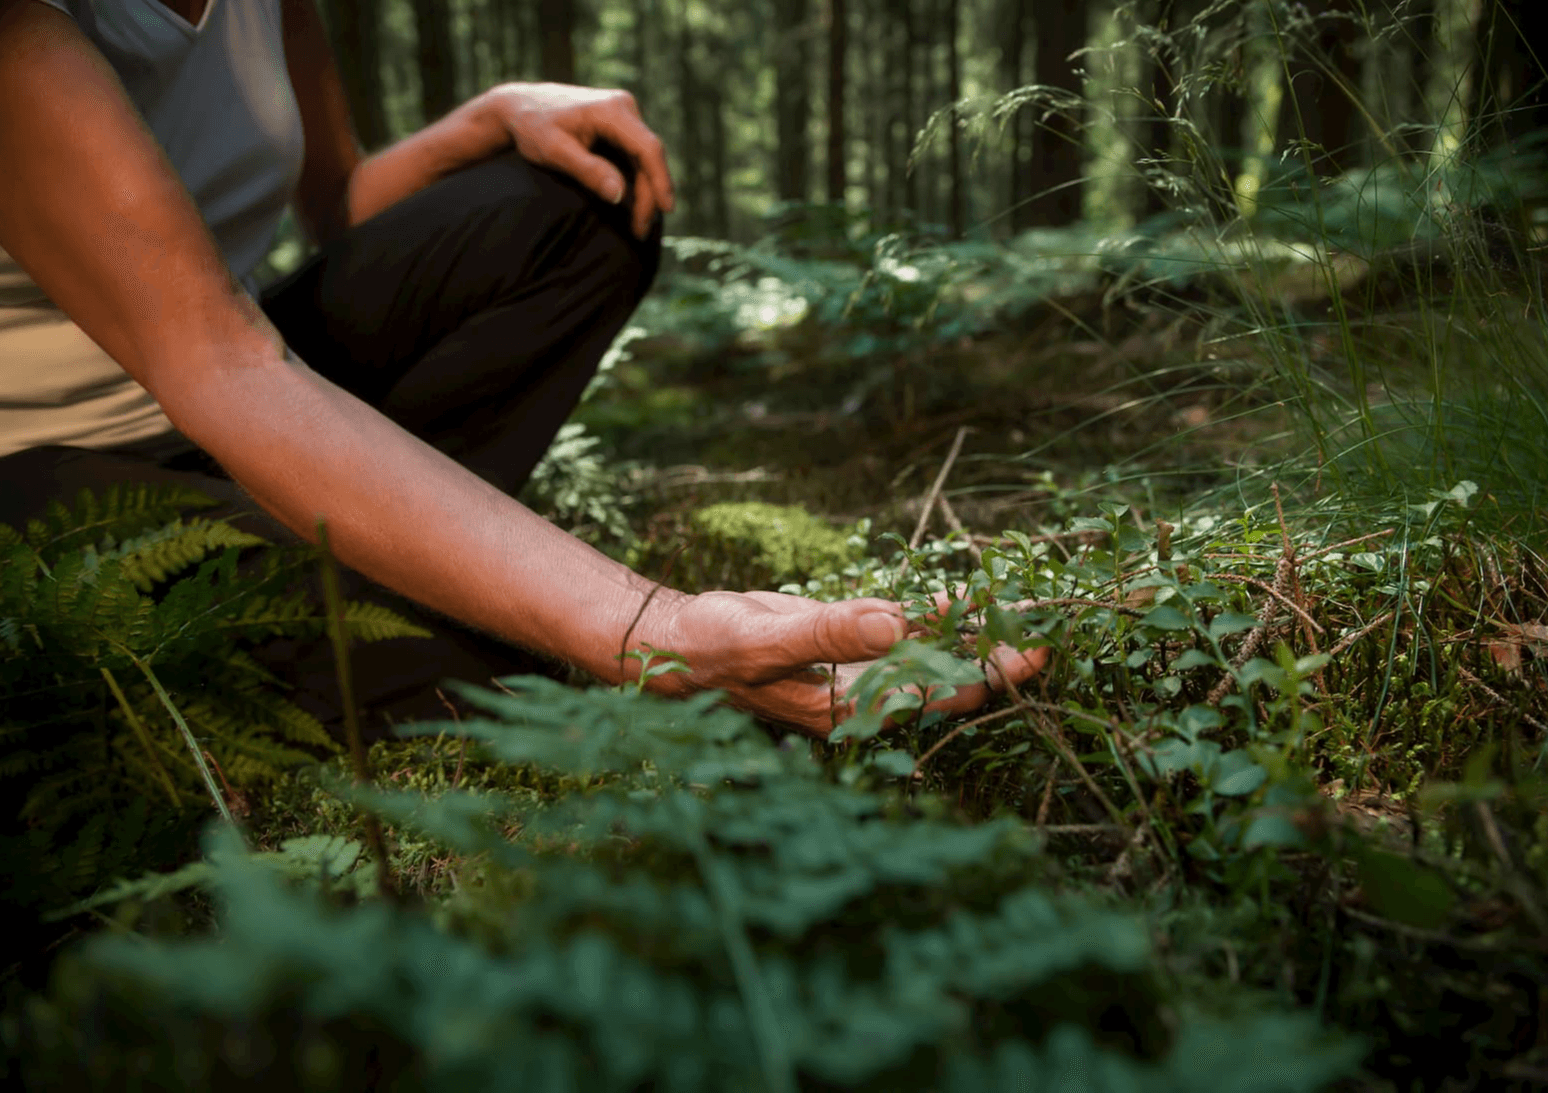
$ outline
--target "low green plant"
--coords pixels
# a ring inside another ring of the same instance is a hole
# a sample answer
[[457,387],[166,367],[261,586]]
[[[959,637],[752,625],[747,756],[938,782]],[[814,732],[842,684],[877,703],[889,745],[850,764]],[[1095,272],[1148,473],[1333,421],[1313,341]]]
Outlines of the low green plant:
[[[322,613],[298,582],[312,570],[309,551],[268,549],[239,564],[239,555],[264,543],[226,521],[183,514],[215,502],[182,486],[112,486],[100,496],[82,490],[72,510],[57,502],[22,531],[0,525],[0,737],[6,744],[0,775],[10,805],[3,836],[8,901],[35,906],[59,903],[128,867],[149,831],[201,822],[212,799],[223,810],[242,806],[242,795],[336,746],[316,719],[292,702],[250,651],[267,638],[318,636],[324,628]],[[351,602],[344,612],[350,634],[365,641],[425,633],[382,606]]]
[[[218,938],[96,937],[62,965],[52,993],[5,1027],[22,1078],[114,1084],[131,1073],[189,1084],[282,1083],[300,1088],[615,1089],[1013,1089],[1074,1080],[1082,1088],[1316,1090],[1353,1068],[1361,1046],[1282,1009],[1227,1019],[1192,1012],[1160,991],[1150,939],[1140,920],[1057,889],[1033,838],[1009,821],[964,827],[929,798],[906,799],[878,785],[841,784],[793,740],[776,745],[746,717],[716,706],[714,693],[672,704],[633,692],[578,692],[542,678],[507,678],[502,692],[459,688],[484,716],[410,727],[418,735],[466,734],[485,757],[605,780],[539,807],[499,792],[426,794],[336,784],[337,793],[452,854],[465,881],[434,911],[355,898],[341,845],[289,844],[278,857],[247,854],[225,837],[211,837],[204,883],[217,899]],[[121,900],[163,893],[168,882],[154,877],[112,893]],[[312,883],[285,882],[285,862],[310,862]]]

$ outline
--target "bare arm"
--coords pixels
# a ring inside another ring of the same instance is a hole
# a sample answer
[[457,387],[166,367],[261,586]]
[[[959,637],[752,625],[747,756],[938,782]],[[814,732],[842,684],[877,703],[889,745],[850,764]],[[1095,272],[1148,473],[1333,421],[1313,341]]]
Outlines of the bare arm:
[[[874,599],[827,605],[766,593],[685,595],[655,586],[546,522],[314,372],[290,353],[256,304],[233,280],[193,203],[108,65],[67,16],[34,0],[0,0],[0,241],[51,298],[156,398],[177,428],[218,460],[267,510],[306,539],[326,519],[333,550],[350,567],[429,606],[516,642],[566,658],[608,681],[637,675],[635,662],[619,663],[620,646],[638,617],[630,643],[684,654],[693,674],[659,676],[653,687],[677,693],[703,687],[725,688],[744,707],[821,735],[852,706],[806,670],[810,664],[848,664],[881,655],[906,629],[899,606]],[[992,681],[1027,678],[1041,666],[1047,650],[997,655]],[[991,689],[986,681],[938,705],[960,711],[980,705]]]
[[[65,15],[32,0],[0,0],[0,206],[0,245],[14,256],[50,297],[156,398],[177,428],[220,461],[263,506],[300,535],[313,539],[318,518],[326,519],[334,548],[345,564],[426,604],[517,642],[563,655],[604,678],[618,679],[617,650],[651,584],[549,524],[289,356],[279,335],[233,279],[191,200],[104,60]],[[682,597],[664,592],[653,601],[653,611],[667,611]]]

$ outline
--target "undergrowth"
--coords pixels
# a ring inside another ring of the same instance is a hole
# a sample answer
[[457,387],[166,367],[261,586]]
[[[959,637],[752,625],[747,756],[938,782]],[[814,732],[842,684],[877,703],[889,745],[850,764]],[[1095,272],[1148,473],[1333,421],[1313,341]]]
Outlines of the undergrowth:
[[[243,810],[247,797],[289,770],[337,747],[318,721],[287,698],[275,679],[250,653],[266,638],[320,636],[324,617],[299,581],[313,574],[310,553],[270,549],[239,563],[240,553],[263,546],[263,540],[222,521],[184,515],[215,502],[182,486],[112,486],[99,497],[83,490],[72,509],[58,501],[21,531],[0,524],[0,735],[5,747],[0,776],[8,805],[0,848],[8,905],[48,908],[144,862],[148,849],[169,840],[173,854],[202,820],[211,797]],[[425,633],[385,608],[352,602],[345,607],[345,626],[361,641]]]

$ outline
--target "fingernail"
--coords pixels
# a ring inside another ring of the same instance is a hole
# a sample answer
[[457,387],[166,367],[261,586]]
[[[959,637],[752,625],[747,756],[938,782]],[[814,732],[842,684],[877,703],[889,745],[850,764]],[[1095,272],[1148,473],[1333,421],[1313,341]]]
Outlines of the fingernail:
[[905,624],[903,620],[885,611],[873,611],[863,616],[859,621],[859,633],[867,648],[883,652],[905,636]]
[[619,181],[615,179],[609,182],[605,187],[604,194],[604,198],[611,204],[617,205],[622,201],[624,190],[624,185]]

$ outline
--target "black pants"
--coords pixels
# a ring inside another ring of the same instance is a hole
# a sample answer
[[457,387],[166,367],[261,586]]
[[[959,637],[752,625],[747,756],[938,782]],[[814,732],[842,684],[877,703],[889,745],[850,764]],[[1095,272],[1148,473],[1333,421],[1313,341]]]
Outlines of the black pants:
[[[613,208],[572,181],[507,153],[441,180],[360,225],[263,293],[261,304],[288,344],[308,365],[509,494],[517,493],[578,400],[610,343],[650,286],[660,257],[660,232],[642,244],[629,229],[631,194]],[[235,523],[274,542],[297,542],[297,537],[254,505],[209,458],[177,433],[108,450],[40,446],[0,459],[0,522],[19,527],[56,497],[68,504],[83,486],[97,492],[115,483],[182,481],[223,502],[205,515],[233,515]],[[380,736],[392,721],[445,715],[433,688],[445,677],[487,682],[488,678],[536,667],[533,657],[346,573],[345,595],[383,602],[436,633],[435,639],[393,639],[353,649],[357,699],[368,735]],[[276,641],[261,650],[260,661],[296,688],[291,697],[334,728],[342,719],[328,643]]]

